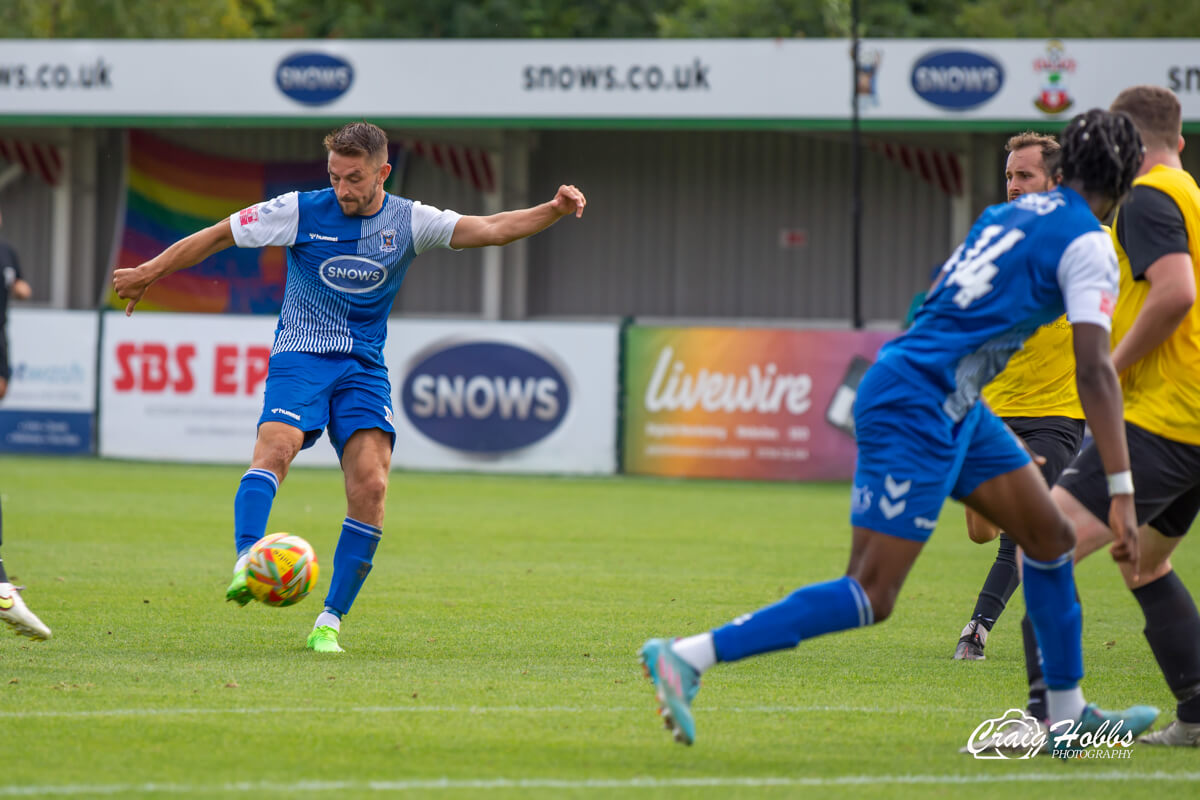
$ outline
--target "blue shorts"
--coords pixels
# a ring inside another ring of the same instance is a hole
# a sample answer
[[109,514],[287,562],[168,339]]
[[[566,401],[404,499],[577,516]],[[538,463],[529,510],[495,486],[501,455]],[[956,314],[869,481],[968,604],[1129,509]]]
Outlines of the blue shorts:
[[986,481],[1022,467],[1032,461],[1014,434],[982,403],[976,403],[961,422],[956,423],[941,409],[942,399],[930,389],[901,376],[887,365],[878,364],[869,370],[858,387],[855,405],[855,427],[858,449],[852,501],[851,524],[909,540],[925,542],[933,532],[946,496],[961,500]]
[[310,447],[318,440],[323,430],[328,427],[330,439],[340,460],[346,443],[356,431],[377,428],[389,433],[394,447],[395,439],[390,383],[385,366],[373,367],[350,355],[285,352],[271,356],[265,388],[263,410],[258,423],[281,422],[300,429],[305,435],[302,449]]

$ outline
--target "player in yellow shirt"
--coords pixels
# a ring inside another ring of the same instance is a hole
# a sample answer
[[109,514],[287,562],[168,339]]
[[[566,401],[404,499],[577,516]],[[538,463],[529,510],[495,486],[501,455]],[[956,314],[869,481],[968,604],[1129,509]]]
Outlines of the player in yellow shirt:
[[[1076,389],[1071,326],[1063,317],[1041,327],[983,392],[985,401],[1043,462],[1039,465],[1046,483],[1051,487],[1078,452],[1084,433],[1084,416]],[[961,633],[953,658],[961,660],[983,660],[986,638],[1020,582],[1016,543],[981,516],[967,508],[968,532],[974,542],[983,543],[1001,537],[997,555],[980,592],[971,618]],[[1005,175],[1008,201],[1025,194],[1049,191],[1059,184],[1060,147],[1054,137],[1028,132],[1011,137],[1006,144],[1007,157]],[[1044,696],[1036,642],[1030,627],[1025,656],[1031,687],[1030,713],[1037,718],[1045,717]],[[1023,628],[1031,626],[1027,617],[1022,622]]]
[[1122,565],[1123,575],[1144,613],[1146,638],[1177,701],[1177,718],[1167,728],[1141,737],[1142,742],[1173,746],[1200,746],[1200,611],[1170,563],[1170,556],[1200,511],[1200,304],[1195,303],[1200,263],[1200,186],[1182,167],[1181,106],[1173,92],[1157,86],[1138,86],[1123,90],[1111,106],[1132,118],[1147,148],[1142,168],[1112,227],[1120,268],[1120,290],[1112,328],[1114,368],[1121,374],[1131,473],[1105,476],[1094,446],[1084,450],[1061,477],[1052,496],[1076,527],[1077,560],[1113,541],[1107,522],[1108,495],[1134,485],[1140,547],[1136,570]]

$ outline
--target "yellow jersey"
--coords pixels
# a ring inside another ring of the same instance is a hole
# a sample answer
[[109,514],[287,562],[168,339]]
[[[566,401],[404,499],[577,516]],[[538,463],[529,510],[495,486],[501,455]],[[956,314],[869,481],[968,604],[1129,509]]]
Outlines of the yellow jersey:
[[1034,417],[1061,416],[1076,419],[1084,418],[1075,383],[1075,367],[1071,326],[1065,315],[1040,327],[1011,358],[1003,371],[984,388],[983,397],[991,409],[1000,417]]
[[[1196,302],[1169,338],[1121,375],[1126,420],[1166,439],[1193,445],[1200,445],[1200,302]],[[1163,192],[1178,206],[1184,221],[1193,272],[1200,287],[1200,197],[1200,188],[1190,174],[1184,170],[1158,165],[1134,181],[1134,186],[1145,185]],[[1149,289],[1148,281],[1134,279],[1129,259],[1118,237],[1118,226],[1114,223],[1112,236],[1120,266],[1120,286],[1112,330],[1114,347],[1128,331],[1144,302]]]

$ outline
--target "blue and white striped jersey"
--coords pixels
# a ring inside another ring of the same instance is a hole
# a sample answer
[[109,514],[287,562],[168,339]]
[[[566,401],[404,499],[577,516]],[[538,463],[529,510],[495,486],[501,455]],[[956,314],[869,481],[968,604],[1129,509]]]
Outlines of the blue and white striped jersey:
[[448,247],[459,215],[386,193],[382,210],[369,217],[345,216],[331,187],[317,191],[285,194],[234,213],[230,218],[234,239],[238,247],[287,246],[287,274],[283,301],[272,353],[288,352],[348,354],[382,367],[388,317],[397,291],[414,256],[436,247]]
[[1118,266],[1111,240],[1080,195],[1071,189],[1062,188],[1046,193],[1024,195],[1009,203],[990,207],[979,217],[964,243],[950,257],[908,331],[882,348],[879,360],[905,376],[930,385],[945,412],[955,421],[961,420],[979,398],[982,388],[1003,370],[1009,359],[1040,326],[1066,313],[1069,323],[1093,323],[1109,329],[1118,289]]

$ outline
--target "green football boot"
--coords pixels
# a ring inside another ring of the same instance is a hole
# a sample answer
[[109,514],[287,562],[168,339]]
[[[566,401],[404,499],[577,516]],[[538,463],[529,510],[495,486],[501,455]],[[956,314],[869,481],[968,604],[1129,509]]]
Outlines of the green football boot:
[[312,630],[307,639],[306,648],[316,652],[329,653],[339,653],[345,650],[338,645],[338,629],[331,626],[318,626]]
[[243,568],[234,572],[233,578],[229,586],[226,591],[226,600],[235,602],[240,606],[246,606],[254,597],[247,584],[248,569]]

